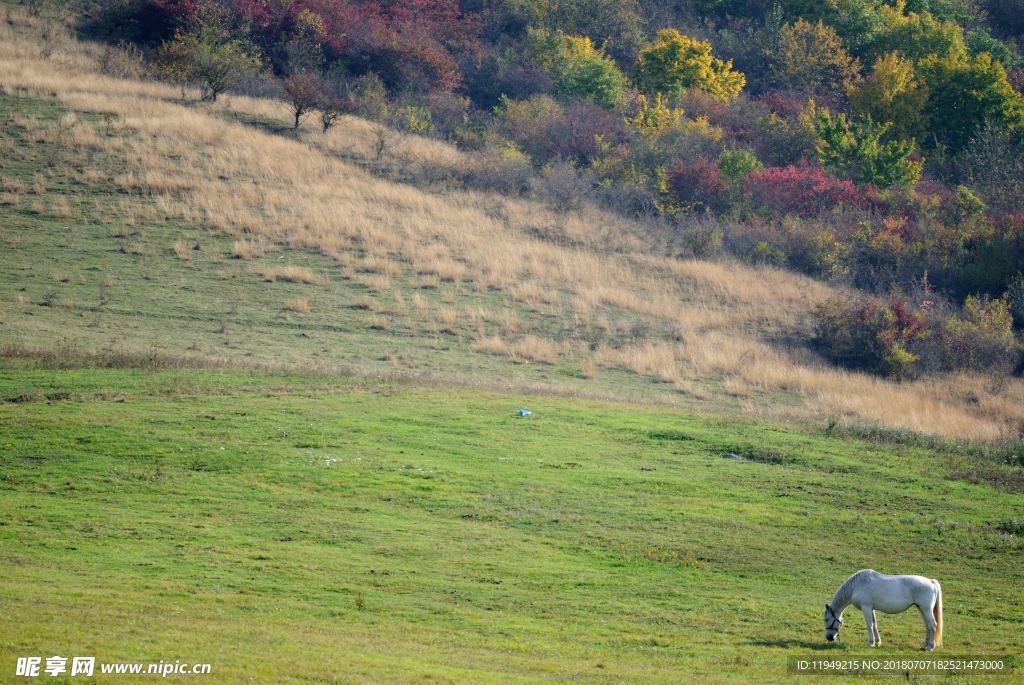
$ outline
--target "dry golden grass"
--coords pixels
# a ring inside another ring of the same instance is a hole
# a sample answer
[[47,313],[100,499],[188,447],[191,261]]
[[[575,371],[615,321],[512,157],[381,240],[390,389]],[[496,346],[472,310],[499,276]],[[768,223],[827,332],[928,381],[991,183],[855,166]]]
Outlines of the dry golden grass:
[[[399,276],[402,272],[401,266],[392,260],[372,255],[363,259],[354,261],[351,265],[359,271],[372,274],[376,274],[391,278]],[[348,264],[350,257],[347,253],[341,253],[338,257],[340,262]]]
[[[531,202],[476,191],[435,194],[377,178],[363,169],[373,165],[374,124],[349,117],[325,135],[308,123],[298,140],[238,123],[240,116],[288,120],[283,103],[232,96],[211,107],[183,106],[177,90],[159,83],[113,79],[98,73],[99,48],[75,42],[66,31],[49,28],[45,46],[39,42],[43,23],[14,11],[15,20],[0,25],[0,88],[10,94],[58,98],[69,108],[104,116],[102,125],[73,115],[51,123],[24,117],[21,123],[41,141],[62,141],[124,160],[124,171],[112,180],[127,192],[147,196],[147,203],[124,201],[119,221],[126,227],[156,219],[235,235],[234,256],[249,260],[283,248],[315,251],[336,261],[339,275],[355,278],[375,292],[387,291],[399,277],[413,294],[407,299],[396,293],[394,312],[405,312],[433,331],[446,324],[439,309],[418,292],[449,284],[468,284],[463,293],[499,293],[507,306],[493,314],[469,314],[463,319],[480,332],[474,351],[552,363],[567,354],[579,354],[572,337],[582,330],[624,334],[602,346],[581,375],[592,377],[599,366],[623,368],[671,383],[683,394],[707,398],[701,379],[712,379],[755,412],[811,419],[833,416],[950,437],[988,440],[1015,435],[1024,421],[1024,383],[1013,379],[996,388],[982,376],[961,376],[902,384],[832,368],[806,354],[769,344],[777,336],[805,333],[812,308],[837,292],[827,285],[774,268],[668,257],[663,240],[641,225],[589,208],[563,215]],[[431,170],[440,178],[476,161],[442,142],[395,134],[389,143],[388,158]],[[515,302],[563,324],[562,343],[531,335],[531,325],[512,309]],[[325,278],[302,266],[258,267],[265,279],[324,284]],[[0,178],[0,189],[10,197],[46,195],[46,179],[36,178],[30,185]],[[526,334],[513,343],[483,333],[496,327],[505,339]],[[392,323],[378,314],[372,325],[387,331]],[[377,312],[373,297],[355,303]],[[44,213],[49,209],[37,198],[29,208]],[[784,407],[773,401],[781,392],[790,396]]]
[[388,276],[379,274],[360,274],[355,277],[354,280],[370,289],[371,291],[379,293],[388,291],[391,286],[391,280]]
[[185,241],[179,239],[174,242],[173,249],[178,258],[183,261],[191,262],[193,258],[193,250],[191,245]]
[[518,315],[513,309],[504,309],[495,318],[495,320],[501,328],[502,334],[507,335],[518,333],[521,329],[521,323]]
[[444,307],[437,311],[438,321],[444,326],[453,330],[460,322],[460,313],[452,308]]
[[269,243],[265,240],[261,238],[245,238],[234,241],[232,245],[232,256],[238,259],[249,260],[263,256],[269,251]]
[[418,317],[424,318],[430,309],[430,305],[427,299],[419,293],[414,293],[411,299],[412,305]]
[[353,302],[352,307],[359,310],[370,311],[374,311],[377,307],[377,301],[372,297],[368,295],[364,295],[359,297]]
[[96,184],[105,179],[104,173],[99,170],[90,167],[82,170],[77,179],[82,183],[88,185]]
[[23,195],[28,193],[28,187],[24,180],[4,177],[0,177],[0,190],[16,195]]
[[324,279],[306,267],[294,265],[286,265],[278,267],[262,267],[256,270],[267,282],[275,282],[279,280],[298,283],[313,284],[320,284],[324,283]]
[[509,354],[516,361],[535,361],[550,364],[557,363],[559,355],[559,346],[553,342],[530,334],[513,343],[509,348]]
[[285,309],[298,313],[304,314],[309,313],[310,307],[308,299],[300,297],[298,297],[285,302]]
[[473,344],[472,349],[476,352],[497,355],[508,355],[510,352],[509,346],[498,336],[489,336],[478,340]]

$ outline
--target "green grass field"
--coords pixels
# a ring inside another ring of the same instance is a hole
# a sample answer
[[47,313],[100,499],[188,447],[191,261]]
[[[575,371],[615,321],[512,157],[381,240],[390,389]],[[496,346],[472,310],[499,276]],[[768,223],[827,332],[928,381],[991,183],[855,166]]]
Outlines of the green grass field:
[[[216,682],[683,682],[695,677],[710,682],[786,681],[786,657],[864,654],[867,631],[853,609],[840,644],[825,644],[819,609],[847,574],[862,567],[926,574],[944,582],[947,654],[1016,654],[1020,649],[1024,500],[988,486],[947,479],[958,457],[943,452],[651,407],[472,391],[440,391],[404,384],[336,378],[193,370],[47,370],[9,359],[0,375],[0,588],[1,680],[7,682],[19,654],[97,655],[101,661],[189,661],[213,663]],[[924,635],[916,612],[880,619],[884,655],[913,653]],[[534,411],[527,419],[514,416],[519,405]],[[729,451],[751,461],[722,458]]]

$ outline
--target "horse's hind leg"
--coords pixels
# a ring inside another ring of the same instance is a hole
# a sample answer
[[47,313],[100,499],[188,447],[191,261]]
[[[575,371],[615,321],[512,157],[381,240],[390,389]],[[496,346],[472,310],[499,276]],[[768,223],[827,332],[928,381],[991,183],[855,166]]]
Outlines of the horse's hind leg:
[[880,634],[878,628],[877,621],[877,617],[873,609],[872,612],[872,625],[874,641],[875,646],[881,646],[881,641]]
[[936,623],[931,606],[925,607],[917,605],[920,612],[926,628],[926,634],[924,643],[921,650],[930,651],[934,650],[934,646],[936,627]]

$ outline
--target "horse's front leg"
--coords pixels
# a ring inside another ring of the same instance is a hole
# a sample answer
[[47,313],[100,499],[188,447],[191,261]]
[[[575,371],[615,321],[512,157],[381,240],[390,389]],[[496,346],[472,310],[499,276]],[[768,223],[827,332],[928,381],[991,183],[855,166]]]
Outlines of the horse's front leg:
[[865,605],[862,609],[868,631],[868,646],[872,647],[876,645],[876,640],[877,628],[876,628],[874,612],[872,608]]

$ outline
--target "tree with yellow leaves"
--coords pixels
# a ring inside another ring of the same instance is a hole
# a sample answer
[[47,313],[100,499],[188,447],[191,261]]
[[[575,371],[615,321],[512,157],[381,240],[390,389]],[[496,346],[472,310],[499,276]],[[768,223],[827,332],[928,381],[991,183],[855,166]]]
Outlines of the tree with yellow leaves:
[[775,53],[767,56],[771,61],[771,69],[777,84],[781,87],[801,90],[810,94],[836,97],[844,95],[846,90],[858,77],[860,70],[860,62],[849,55],[842,40],[833,28],[820,21],[814,24],[800,18],[795,23],[785,25],[779,32]]
[[898,138],[924,140],[927,124],[923,113],[928,97],[928,89],[916,76],[914,65],[909,59],[902,58],[895,51],[877,58],[870,74],[855,86],[848,87],[848,94],[851,110],[862,117],[870,116],[877,122],[890,122],[891,134]]
[[676,97],[688,89],[694,88],[722,100],[728,100],[736,97],[746,83],[745,75],[732,69],[732,62],[718,59],[713,56],[710,43],[691,38],[674,29],[664,29],[658,33],[656,40],[641,51],[636,63],[636,84],[641,91],[648,93],[662,93]]

